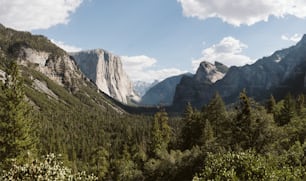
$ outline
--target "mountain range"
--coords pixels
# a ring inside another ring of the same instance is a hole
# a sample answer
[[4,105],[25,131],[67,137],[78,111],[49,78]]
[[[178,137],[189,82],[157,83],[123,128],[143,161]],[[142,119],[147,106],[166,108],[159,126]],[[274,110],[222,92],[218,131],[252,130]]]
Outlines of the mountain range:
[[270,95],[274,95],[278,99],[283,98],[287,93],[298,94],[305,92],[306,80],[306,35],[304,35],[300,42],[299,42],[294,46],[281,50],[277,51],[270,56],[261,58],[251,65],[247,65],[240,67],[233,66],[228,69],[225,74],[224,77],[215,82],[209,81],[205,81],[209,75],[197,72],[195,76],[191,78],[189,77],[183,77],[176,89],[173,104],[176,108],[181,109],[189,102],[195,107],[200,108],[208,102],[217,91],[219,93],[227,104],[235,102],[242,90],[246,91],[248,95],[258,101],[265,101]]
[[[60,101],[62,96],[50,87],[50,81],[63,88],[66,92],[77,98],[82,102],[90,102],[103,105],[120,112],[124,112],[124,110],[144,110],[140,108],[128,106],[137,104],[154,107],[157,105],[162,105],[167,106],[169,110],[176,111],[182,110],[188,102],[199,109],[208,102],[217,91],[227,104],[235,102],[240,92],[245,89],[249,96],[258,101],[264,101],[272,94],[278,99],[282,99],[289,91],[293,94],[299,94],[305,92],[306,80],[306,35],[294,46],[281,50],[277,51],[270,56],[264,57],[258,60],[253,64],[240,67],[233,66],[229,68],[219,62],[211,63],[203,61],[194,75],[188,74],[171,77],[164,80],[151,87],[140,99],[134,89],[133,84],[123,69],[120,57],[102,49],[98,49],[73,53],[69,54],[55,45],[44,36],[37,35],[33,36],[28,32],[19,32],[0,25],[0,56],[5,59],[16,59],[26,72],[28,87],[33,91],[42,93],[50,99]],[[0,79],[4,77],[3,66],[0,66]]]

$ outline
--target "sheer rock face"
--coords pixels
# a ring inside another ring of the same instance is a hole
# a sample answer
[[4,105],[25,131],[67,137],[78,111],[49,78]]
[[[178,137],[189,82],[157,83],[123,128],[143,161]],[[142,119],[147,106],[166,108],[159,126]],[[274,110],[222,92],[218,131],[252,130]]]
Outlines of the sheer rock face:
[[194,78],[183,77],[180,83],[177,87],[174,99],[174,104],[181,109],[189,102],[196,107],[199,108],[208,103],[212,96],[217,92],[221,95],[226,103],[232,103],[236,101],[239,94],[244,88],[246,90],[248,95],[259,101],[264,100],[272,94],[277,98],[281,98],[289,92],[295,94],[306,93],[306,36],[305,34],[301,41],[294,46],[276,52],[270,56],[261,58],[253,64],[239,67],[234,66],[229,68],[226,74],[221,78],[221,74],[217,73],[213,65],[206,62],[202,62]]
[[123,103],[128,104],[130,100],[136,101],[140,98],[134,93],[133,89],[132,84],[126,73],[123,71],[122,64],[120,57],[112,54],[104,50],[100,49],[95,49],[97,50],[84,51],[76,53],[71,53],[71,56],[73,56],[77,64],[80,68],[83,73],[90,79],[95,82],[95,83],[99,89],[108,95],[119,101]]

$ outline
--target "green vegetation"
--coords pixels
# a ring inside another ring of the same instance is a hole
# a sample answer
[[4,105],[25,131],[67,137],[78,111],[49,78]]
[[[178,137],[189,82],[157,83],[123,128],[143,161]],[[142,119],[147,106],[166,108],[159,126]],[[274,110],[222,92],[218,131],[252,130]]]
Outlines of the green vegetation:
[[[242,91],[236,104],[226,107],[220,95],[216,94],[207,105],[203,105],[202,110],[196,110],[189,103],[180,117],[171,117],[162,109],[153,116],[133,115],[127,113],[110,99],[98,92],[96,87],[92,83],[85,81],[80,81],[73,92],[57,84],[41,73],[37,72],[31,66],[25,67],[21,66],[17,68],[15,63],[6,59],[16,56],[21,45],[39,50],[49,51],[57,57],[63,51],[51,44],[44,37],[34,36],[24,32],[18,33],[0,26],[0,68],[6,71],[7,75],[4,83],[0,82],[0,176],[1,180],[119,180],[130,181],[138,180],[159,181],[212,180],[306,180],[306,112],[304,95],[293,96],[289,94],[282,100],[276,101],[273,96],[267,101],[267,105],[261,105],[248,96],[246,91]],[[46,86],[55,96],[51,96],[34,86],[37,81]]]
[[60,49],[49,40],[45,37],[40,35],[33,36],[30,32],[18,32],[14,30],[9,28],[5,28],[4,26],[0,25],[0,56],[3,50],[8,55],[15,57],[19,56],[19,52],[20,48],[31,48],[38,51],[52,52],[53,57],[54,56],[60,56],[64,54],[64,50]]
[[32,132],[31,127],[33,126],[31,118],[29,116],[29,109],[24,99],[24,95],[23,84],[18,72],[17,64],[14,62],[9,62],[8,68],[6,70],[6,75],[4,85],[3,83],[1,87],[0,102],[0,145],[0,169],[7,168],[13,160],[17,160],[18,162],[22,162],[29,154],[33,153],[33,150],[35,142],[31,135]]
[[[9,136],[1,131],[1,167],[6,170],[1,174],[2,180],[22,178],[21,180],[37,180],[41,178],[73,180],[164,180],[305,180],[306,162],[305,156],[306,145],[305,141],[306,133],[306,111],[302,95],[295,97],[289,95],[283,100],[277,102],[272,96],[264,107],[247,96],[245,91],[241,92],[239,99],[233,109],[227,109],[219,94],[215,95],[210,102],[199,111],[188,104],[182,117],[171,117],[163,110],[156,113],[154,117],[148,116],[131,115],[115,109],[111,101],[97,92],[94,86],[90,84],[81,86],[78,91],[71,93],[64,88],[51,81],[41,73],[26,67],[20,67],[25,81],[18,76],[17,65],[13,62],[6,71],[9,75],[6,82],[1,86],[1,130],[8,129],[5,133],[15,131],[20,132],[14,136]],[[34,79],[43,82],[58,98],[51,97],[46,94],[35,89],[33,85]],[[55,175],[49,175],[48,169],[57,170]],[[62,154],[57,159],[53,154]],[[6,136],[13,140],[4,139]]]

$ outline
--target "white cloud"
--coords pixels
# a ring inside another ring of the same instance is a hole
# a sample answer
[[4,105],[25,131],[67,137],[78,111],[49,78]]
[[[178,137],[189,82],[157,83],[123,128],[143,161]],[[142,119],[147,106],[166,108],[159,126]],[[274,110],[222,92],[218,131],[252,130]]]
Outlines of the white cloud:
[[192,61],[193,70],[196,70],[201,62],[204,61],[208,61],[212,63],[216,61],[220,62],[228,66],[234,66],[232,65],[241,66],[252,62],[252,60],[248,57],[242,54],[243,49],[247,48],[247,45],[246,45],[240,41],[232,37],[225,37],[217,44],[212,45],[211,47],[207,48],[202,51],[202,57],[196,60]]
[[188,71],[184,71],[174,68],[170,68],[160,69],[158,70],[154,69],[155,65],[157,62],[157,60],[153,58],[143,55],[139,55],[141,56],[130,56],[132,57],[126,56],[121,56],[122,60],[124,68],[124,69],[132,80],[135,81],[139,80],[147,82],[152,82],[155,80],[162,80],[168,77],[181,74],[186,72]]
[[20,30],[25,30],[29,31],[37,29],[46,29],[52,26],[59,24],[66,24],[69,22],[69,18],[70,14],[74,12],[78,6],[82,3],[83,0],[33,0],[29,1],[23,0],[0,0],[0,23],[6,26]]
[[303,35],[295,33],[294,35],[290,36],[286,35],[282,35],[281,38],[282,40],[295,42],[296,43],[301,40],[301,39]]
[[58,41],[51,39],[51,42],[55,44],[59,47],[66,51],[67,52],[77,52],[82,50],[81,48],[65,44],[64,42],[60,41]]
[[205,20],[205,19],[215,17],[222,19],[223,21],[236,26],[240,26],[241,24],[252,25],[258,22],[263,21],[268,21],[269,16],[274,16],[279,18],[283,17],[287,15],[291,15],[300,18],[306,18],[306,0],[242,0],[238,1],[224,0],[177,0],[181,5],[183,9],[183,14],[188,17],[194,17]]

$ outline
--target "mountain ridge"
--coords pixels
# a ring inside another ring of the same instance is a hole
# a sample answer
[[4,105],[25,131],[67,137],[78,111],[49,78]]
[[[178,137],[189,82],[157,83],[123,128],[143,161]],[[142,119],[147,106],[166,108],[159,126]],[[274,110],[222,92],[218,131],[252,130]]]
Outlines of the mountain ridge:
[[[173,104],[178,108],[181,109],[189,102],[196,107],[200,108],[208,102],[217,91],[220,94],[226,103],[232,103],[236,101],[239,94],[244,88],[247,91],[248,95],[258,101],[262,101],[268,98],[272,94],[277,95],[277,98],[283,98],[283,96],[289,92],[300,93],[304,92],[305,87],[299,89],[299,91],[294,91],[294,87],[290,86],[286,81],[294,76],[298,67],[305,67],[302,65],[306,64],[306,53],[304,53],[306,49],[306,35],[304,35],[300,42],[293,46],[275,52],[270,56],[259,59],[254,63],[250,65],[245,65],[240,67],[234,66],[230,67],[224,77],[212,84],[190,83],[193,80],[182,79],[179,85],[178,84]],[[299,69],[302,75],[304,75],[306,69]],[[304,85],[304,83],[300,82],[296,84]]]

